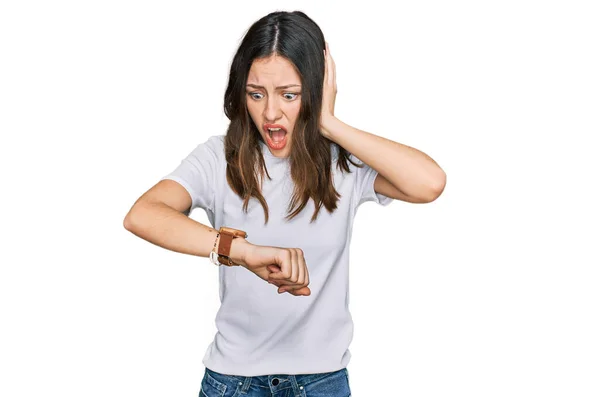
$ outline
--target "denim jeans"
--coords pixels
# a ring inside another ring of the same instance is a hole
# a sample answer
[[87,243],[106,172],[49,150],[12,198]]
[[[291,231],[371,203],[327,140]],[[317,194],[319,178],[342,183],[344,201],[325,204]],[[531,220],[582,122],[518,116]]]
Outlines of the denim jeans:
[[205,368],[205,373],[201,385],[199,397],[351,397],[348,373],[346,367],[334,372],[292,375],[278,374],[248,377],[222,374]]

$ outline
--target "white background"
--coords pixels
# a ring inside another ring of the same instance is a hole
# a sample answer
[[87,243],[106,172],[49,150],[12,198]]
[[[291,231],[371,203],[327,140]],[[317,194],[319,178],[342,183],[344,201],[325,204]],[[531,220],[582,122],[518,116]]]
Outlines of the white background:
[[[598,146],[591,141],[600,131],[599,14],[589,1],[460,1],[394,2],[370,1],[351,6],[344,2],[304,1],[223,1],[208,5],[197,1],[118,1],[4,1],[0,7],[0,109],[2,200],[0,396],[197,396],[204,370],[201,360],[216,331],[214,320],[218,307],[218,269],[206,259],[172,252],[142,240],[123,228],[123,219],[136,199],[173,169],[198,144],[212,135],[224,134],[227,124],[222,108],[230,61],[246,29],[257,19],[274,10],[303,10],[321,26],[337,66],[336,116],[347,124],[420,149],[434,158],[447,173],[447,187],[437,202],[421,205],[397,201],[386,207],[366,203],[357,214],[351,250],[351,312],[356,325],[348,368],[353,396],[600,396],[600,340]],[[196,209],[191,217],[208,225],[206,213]]]

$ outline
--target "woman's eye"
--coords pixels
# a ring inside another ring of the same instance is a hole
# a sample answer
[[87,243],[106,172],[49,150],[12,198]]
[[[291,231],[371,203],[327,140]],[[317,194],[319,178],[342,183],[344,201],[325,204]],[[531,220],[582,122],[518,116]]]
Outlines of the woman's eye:
[[[263,95],[260,93],[254,92],[250,92],[252,93],[248,93],[248,94],[251,98],[255,100],[259,100],[262,99]],[[300,94],[294,93],[285,93],[284,96],[287,100],[294,100]]]

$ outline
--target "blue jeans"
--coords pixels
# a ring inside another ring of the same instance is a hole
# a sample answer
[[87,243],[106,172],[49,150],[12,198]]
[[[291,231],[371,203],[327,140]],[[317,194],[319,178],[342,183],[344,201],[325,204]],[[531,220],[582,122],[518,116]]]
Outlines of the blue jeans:
[[199,397],[351,397],[348,373],[346,368],[333,372],[309,374],[291,375],[279,374],[248,377],[222,374],[205,368],[205,372],[201,385]]

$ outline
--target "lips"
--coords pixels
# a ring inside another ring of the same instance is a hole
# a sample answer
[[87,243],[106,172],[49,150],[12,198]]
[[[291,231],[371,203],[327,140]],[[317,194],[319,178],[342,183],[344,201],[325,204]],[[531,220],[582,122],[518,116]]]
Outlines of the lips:
[[287,129],[283,126],[278,124],[265,124],[263,125],[263,129],[267,134],[268,132],[268,128],[279,128],[285,132],[287,133]]
[[[265,132],[265,139],[270,147],[275,150],[281,150],[286,146],[287,142],[287,131],[285,127],[281,125],[277,124],[264,124],[263,129]],[[270,133],[268,128],[277,128],[280,129],[276,132]]]

